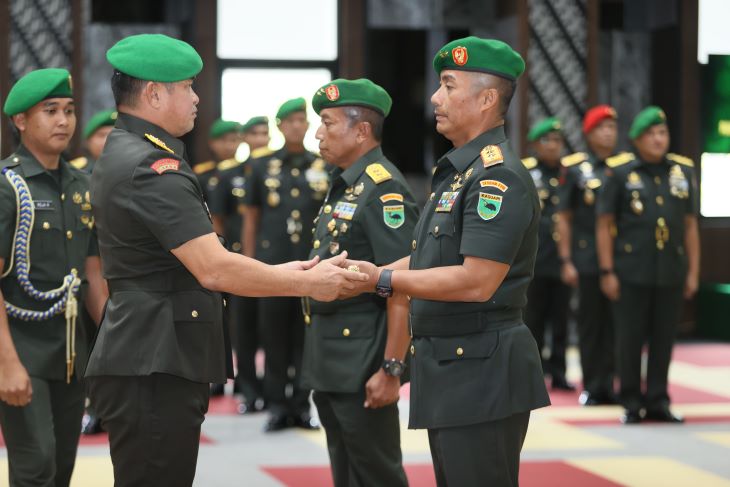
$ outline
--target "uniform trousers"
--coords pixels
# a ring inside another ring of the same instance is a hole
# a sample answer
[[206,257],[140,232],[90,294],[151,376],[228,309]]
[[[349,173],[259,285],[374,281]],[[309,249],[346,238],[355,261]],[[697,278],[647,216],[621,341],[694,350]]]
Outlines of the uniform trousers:
[[373,486],[404,487],[408,485],[402,463],[398,407],[396,403],[378,409],[364,408],[365,392],[351,393],[335,393],[315,391],[313,397],[321,422],[325,429],[330,460],[335,487],[368,487]]
[[528,428],[530,411],[516,414],[507,418],[477,424],[445,428],[429,429],[428,434],[431,453],[438,487],[517,487],[519,483],[519,474],[520,454]]
[[[620,396],[623,406],[629,411],[638,411],[645,406],[647,410],[656,411],[668,407],[670,401],[667,389],[668,370],[683,303],[682,286],[663,286],[639,285],[620,280],[620,299],[614,303],[614,313],[616,328],[617,369],[620,380]],[[641,383],[641,375],[642,351],[644,343],[648,343],[648,354],[646,384],[646,396],[642,396]]]
[[0,401],[0,424],[7,449],[9,469],[10,487],[68,487],[74,467],[84,406],[84,389],[81,382],[73,378],[70,384],[63,380],[48,380],[36,377],[30,377],[33,392],[31,402],[25,407],[16,407]]
[[600,289],[600,278],[596,275],[580,275],[579,282],[579,303],[577,321],[580,355],[583,380],[583,388],[593,396],[600,398],[610,398],[613,394],[614,366],[614,328],[612,316],[612,304]]
[[236,343],[237,373],[236,380],[246,401],[253,403],[256,399],[264,397],[263,384],[256,374],[256,354],[261,344],[261,338],[257,313],[258,298],[231,296],[229,300],[229,308],[233,309],[230,322],[236,325]]
[[147,376],[95,376],[89,378],[91,396],[101,417],[104,429],[109,432],[110,447],[116,487],[181,487],[192,486],[195,473],[199,446],[201,425],[208,408],[210,389],[207,383],[194,382],[172,375],[155,373]]
[[545,344],[545,334],[549,324],[551,332],[552,342],[550,350],[550,357],[547,363],[543,362],[543,369],[554,377],[564,377],[566,369],[565,354],[567,343],[567,326],[571,288],[562,282],[561,278],[535,276],[528,289],[527,297],[528,301],[525,313],[525,322],[532,332],[541,355]]

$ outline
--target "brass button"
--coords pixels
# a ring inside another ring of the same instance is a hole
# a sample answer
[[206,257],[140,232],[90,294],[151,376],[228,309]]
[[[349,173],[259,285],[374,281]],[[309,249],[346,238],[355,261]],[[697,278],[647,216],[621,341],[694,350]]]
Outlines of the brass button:
[[319,249],[321,244],[321,243],[319,240],[315,240],[313,243],[313,248],[315,249]]
[[73,238],[73,234],[72,231],[68,230],[66,233],[66,235],[67,239],[71,240]]
[[335,237],[337,237],[339,235],[339,231],[336,229],[332,232],[332,236]]
[[191,313],[191,314],[193,318],[197,318],[199,315],[199,314],[197,310],[193,310]]
[[579,240],[578,244],[581,249],[583,249],[587,248],[587,241],[583,239]]
[[631,244],[625,244],[624,249],[626,253],[630,253],[632,252],[632,248]]
[[291,196],[295,198],[299,196],[300,194],[300,190],[297,188],[292,188],[290,192]]
[[295,243],[299,243],[300,239],[300,238],[299,234],[292,234],[290,237],[291,242],[297,244]]
[[350,336],[351,331],[347,328],[345,328],[342,333],[343,335],[343,336],[347,337]]
[[241,243],[239,242],[234,242],[231,247],[234,252],[240,252],[242,248]]
[[411,355],[414,355],[415,353],[415,346],[413,345],[410,346],[410,351]]
[[661,183],[661,177],[657,176],[655,176],[654,179],[655,184],[660,185]]
[[557,195],[553,195],[550,200],[553,205],[558,205],[560,201],[559,197]]
[[291,213],[292,218],[297,219],[299,219],[301,215],[299,210],[294,209]]
[[439,231],[439,227],[440,226],[436,225],[433,230],[434,234],[437,235],[438,235]]
[[662,206],[664,203],[663,197],[661,196],[657,196],[656,199],[656,203],[660,206]]
[[44,221],[42,225],[43,229],[46,230],[50,229],[50,225],[49,222],[45,221]]
[[560,240],[560,234],[557,232],[553,232],[552,235],[552,237],[555,242],[559,242]]
[[268,249],[270,246],[270,242],[267,240],[262,240],[261,244],[262,248]]
[[331,204],[330,206],[329,204],[324,206],[324,213],[327,214],[331,213],[332,209]]
[[416,250],[417,243],[415,239],[412,242],[412,250]]
[[292,176],[297,177],[300,175],[300,170],[297,168],[292,168],[291,173]]
[[18,161],[19,163],[19,159],[18,157],[14,157],[13,160],[13,162],[17,163]]
[[663,217],[659,217],[657,220],[657,224],[661,227],[665,226],[665,219]]
[[555,187],[557,187],[559,182],[557,178],[550,178],[549,181],[550,186]]
[[458,347],[456,351],[457,356],[462,356],[464,352],[463,348],[459,347]]
[[557,223],[559,218],[558,214],[556,213],[554,213],[551,217],[552,222],[553,222]]

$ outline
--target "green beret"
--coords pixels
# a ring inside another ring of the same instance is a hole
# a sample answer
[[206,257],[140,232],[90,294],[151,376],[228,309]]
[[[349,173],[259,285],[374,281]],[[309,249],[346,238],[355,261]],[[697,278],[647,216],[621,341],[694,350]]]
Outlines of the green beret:
[[306,100],[301,97],[299,98],[292,99],[283,103],[279,109],[276,115],[278,122],[283,120],[290,115],[294,113],[303,111],[306,112]]
[[242,132],[246,133],[253,129],[256,125],[268,125],[269,121],[267,116],[254,116],[247,121],[242,127]]
[[195,77],[202,70],[203,62],[201,58],[194,48],[186,42],[160,34],[141,34],[127,37],[119,41],[107,51],[106,57],[110,64],[117,70],[129,76],[144,80],[158,82],[177,82]]
[[550,132],[557,131],[561,131],[561,122],[555,117],[549,117],[538,122],[534,124],[530,130],[527,135],[527,140],[531,142],[536,140],[546,134]]
[[356,80],[338,79],[326,84],[317,90],[312,100],[312,106],[318,115],[322,109],[343,106],[363,106],[374,110],[385,117],[389,114],[392,104],[392,99],[384,89],[371,81],[365,78]]
[[232,121],[227,121],[222,119],[218,119],[210,126],[209,136],[211,139],[215,139],[232,132],[241,132],[241,126],[238,122]]
[[87,139],[98,129],[104,126],[114,126],[118,115],[116,110],[112,109],[101,111],[92,116],[86,125],[83,132],[83,137]]
[[521,56],[507,44],[501,41],[493,39],[485,39],[472,36],[455,40],[448,43],[440,49],[433,59],[433,67],[438,75],[443,70],[458,70],[482,72],[494,75],[514,81],[525,71],[525,63]]
[[8,93],[4,106],[4,113],[9,116],[24,112],[43,100],[50,98],[73,98],[71,74],[66,69],[54,68],[47,68],[33,71],[20,78]]
[[666,116],[663,110],[656,106],[650,106],[643,109],[634,119],[629,132],[629,136],[632,141],[642,135],[646,130],[652,126],[666,123]]

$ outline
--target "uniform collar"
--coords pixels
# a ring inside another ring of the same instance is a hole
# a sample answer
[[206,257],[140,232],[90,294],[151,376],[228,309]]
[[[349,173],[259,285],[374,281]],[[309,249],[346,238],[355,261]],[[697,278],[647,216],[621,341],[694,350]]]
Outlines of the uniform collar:
[[185,147],[183,142],[170,134],[160,127],[145,120],[124,112],[119,112],[115,128],[122,129],[136,134],[143,138],[148,134],[160,140],[179,157],[184,158],[185,154]]
[[479,154],[482,149],[488,145],[496,145],[506,141],[506,138],[503,125],[499,125],[481,134],[459,148],[453,149],[443,156],[439,162],[446,159],[458,172],[464,172]]
[[338,168],[335,169],[333,176],[333,180],[338,176],[343,179],[348,186],[352,186],[360,177],[367,167],[370,164],[384,158],[381,146],[377,146],[361,157],[352,165],[344,171]]
[[[20,144],[13,157],[18,157],[20,166],[22,169],[24,178],[28,178],[36,176],[40,174],[48,174],[47,170],[23,144]],[[76,179],[76,176],[70,168],[69,163],[61,156],[59,159],[59,169],[61,172],[61,179],[63,187],[66,187],[71,181]]]

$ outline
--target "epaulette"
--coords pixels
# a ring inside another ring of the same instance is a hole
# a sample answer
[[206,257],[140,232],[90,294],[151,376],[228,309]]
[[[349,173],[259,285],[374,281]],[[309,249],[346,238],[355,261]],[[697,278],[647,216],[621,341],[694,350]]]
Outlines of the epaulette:
[[250,156],[252,158],[258,158],[267,156],[273,153],[274,151],[268,147],[261,147],[251,151]]
[[150,134],[145,133],[145,136],[148,140],[152,142],[155,146],[173,154],[174,154],[174,151],[167,146],[162,140]]
[[588,159],[588,155],[583,152],[576,152],[578,153],[571,154],[561,158],[561,162],[562,166],[566,167],[570,167],[585,161]]
[[228,170],[240,165],[240,162],[234,158],[230,158],[232,159],[227,159],[222,161],[217,164],[217,170],[222,171]]
[[208,161],[194,165],[192,169],[194,173],[198,175],[203,174],[212,170],[216,168],[216,162],[212,161]]
[[608,167],[613,168],[623,165],[634,160],[635,158],[634,154],[630,152],[624,152],[617,155],[607,158],[605,162]]
[[78,170],[83,170],[88,164],[88,159],[85,157],[81,156],[69,161],[69,164],[73,167]]
[[368,176],[372,179],[375,184],[379,184],[392,178],[391,174],[382,164],[378,163],[372,163],[367,167],[365,171]]
[[537,158],[533,157],[529,157],[527,158],[523,158],[521,161],[526,169],[530,170],[535,168],[538,164]]
[[666,156],[667,159],[682,165],[690,167],[694,167],[694,163],[692,159],[678,154],[672,153],[668,153]]

